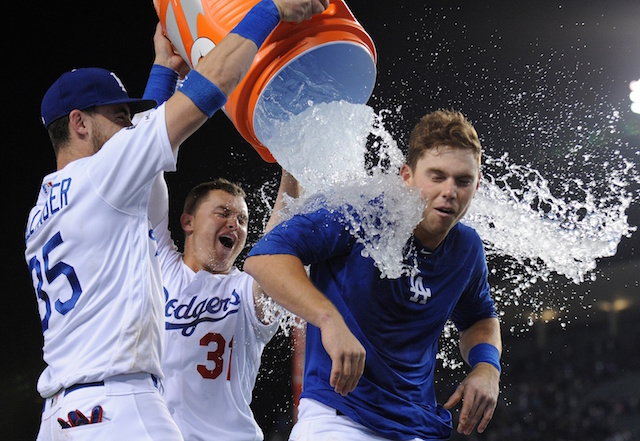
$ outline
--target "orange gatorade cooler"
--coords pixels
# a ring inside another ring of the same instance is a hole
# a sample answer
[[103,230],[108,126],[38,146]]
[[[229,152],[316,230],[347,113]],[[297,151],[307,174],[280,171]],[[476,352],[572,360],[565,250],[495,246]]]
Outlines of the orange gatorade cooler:
[[[239,132],[256,150],[266,162],[276,162],[266,146],[275,121],[283,121],[302,112],[312,105],[342,100],[357,104],[365,104],[371,95],[376,77],[376,50],[372,40],[342,0],[331,0],[327,10],[301,23],[280,22],[260,48],[246,76],[229,97],[224,110]],[[233,29],[258,0],[154,0],[154,5],[166,34],[179,52],[192,67]]]

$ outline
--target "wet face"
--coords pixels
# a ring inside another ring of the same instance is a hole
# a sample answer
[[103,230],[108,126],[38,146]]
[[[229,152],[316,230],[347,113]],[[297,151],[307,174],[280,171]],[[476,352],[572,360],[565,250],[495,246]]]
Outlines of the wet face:
[[428,248],[435,249],[444,239],[453,226],[465,215],[478,188],[480,176],[479,166],[472,152],[468,150],[444,146],[438,148],[425,151],[418,161],[414,170],[405,164],[401,170],[401,174],[406,184],[420,189],[427,203],[422,220],[415,230],[416,237]]
[[245,246],[248,228],[248,210],[245,200],[240,196],[234,196],[222,190],[212,190],[200,204],[193,215],[183,214],[181,220],[186,236],[184,261],[196,272],[203,269],[213,273],[228,273],[238,256]]

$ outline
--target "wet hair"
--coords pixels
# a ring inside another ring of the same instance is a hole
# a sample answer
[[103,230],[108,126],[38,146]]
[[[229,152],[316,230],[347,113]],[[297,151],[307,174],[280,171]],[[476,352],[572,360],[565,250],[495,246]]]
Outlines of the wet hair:
[[233,196],[239,196],[246,199],[246,193],[239,185],[223,178],[218,178],[212,181],[202,183],[192,188],[189,192],[184,203],[183,212],[192,215],[196,212],[199,206],[212,190],[222,190]]
[[[47,129],[50,141],[51,141],[56,157],[57,157],[60,150],[63,147],[70,141],[69,121],[70,123],[69,114],[62,117],[57,119],[50,123]],[[89,115],[92,115],[96,113],[96,106],[81,110]]]
[[476,159],[479,167],[481,162],[481,155],[482,151],[479,139],[475,129],[462,113],[449,110],[437,110],[422,117],[411,132],[409,140],[409,146],[406,163],[414,171],[418,161],[424,152],[441,147],[450,147],[458,149],[470,150]]

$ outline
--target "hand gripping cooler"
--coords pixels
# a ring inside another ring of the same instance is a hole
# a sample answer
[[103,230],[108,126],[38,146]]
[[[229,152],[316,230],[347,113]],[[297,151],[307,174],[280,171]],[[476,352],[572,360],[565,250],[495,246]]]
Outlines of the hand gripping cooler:
[[[267,147],[274,121],[285,121],[315,104],[343,100],[357,104],[365,104],[371,95],[376,77],[376,51],[372,40],[342,0],[331,0],[328,9],[301,23],[280,22],[261,46],[246,76],[229,97],[224,110],[239,132],[256,150],[266,162],[276,162]],[[202,57],[224,38],[257,2],[256,0],[154,0],[154,5],[166,34],[182,57],[194,68]]]

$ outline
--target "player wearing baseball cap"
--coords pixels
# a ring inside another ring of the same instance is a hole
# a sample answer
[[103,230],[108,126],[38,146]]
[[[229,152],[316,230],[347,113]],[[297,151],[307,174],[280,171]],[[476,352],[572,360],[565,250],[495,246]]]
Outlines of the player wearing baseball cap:
[[[25,258],[33,280],[44,337],[43,358],[47,366],[38,380],[38,391],[45,400],[38,440],[60,439],[87,440],[103,439],[176,440],[182,439],[157,388],[162,376],[161,363],[165,305],[155,235],[148,218],[148,207],[153,183],[160,172],[175,170],[178,147],[225,103],[227,97],[246,73],[259,47],[254,35],[241,30],[231,33],[203,58],[183,82],[180,91],[133,127],[131,113],[153,107],[154,102],[130,98],[118,78],[111,72],[95,68],[78,69],[62,75],[46,93],[42,103],[42,118],[52,140],[58,169],[44,177],[35,205],[29,213],[25,234]],[[280,19],[301,21],[327,8],[327,0],[275,0],[275,21],[253,17],[253,28],[268,34]]]

